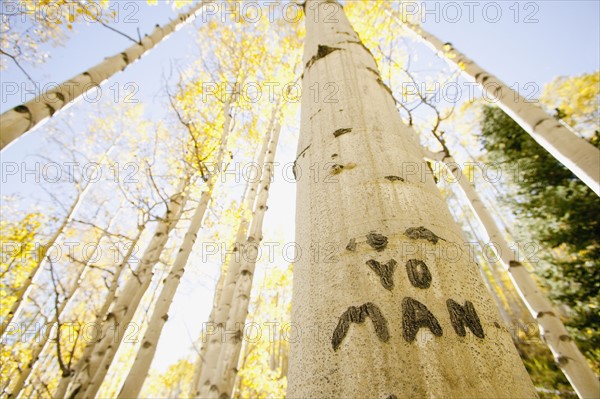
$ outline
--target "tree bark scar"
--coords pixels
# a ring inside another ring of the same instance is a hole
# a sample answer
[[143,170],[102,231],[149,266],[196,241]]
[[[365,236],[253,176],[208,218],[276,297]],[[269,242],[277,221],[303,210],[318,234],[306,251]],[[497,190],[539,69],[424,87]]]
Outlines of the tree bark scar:
[[310,148],[311,144],[309,144],[305,149],[300,152],[295,160],[294,160],[292,169],[294,178],[297,182],[296,164],[299,158]]
[[440,240],[446,241],[446,240],[436,235],[428,229],[422,226],[418,227],[412,227],[407,229],[404,234],[412,239],[424,239],[431,242],[431,243],[436,244]]
[[121,55],[126,65],[129,65],[130,63],[129,57],[128,56],[126,52],[122,52]]
[[32,112],[31,111],[27,106],[23,105],[20,105],[16,107],[15,106],[14,110],[19,113],[28,114],[29,124],[28,129],[30,129],[33,125],[34,124]]
[[342,129],[337,129],[333,134],[334,137],[336,138],[344,134],[348,133],[352,131],[352,128],[340,128]]
[[551,119],[547,117],[545,117],[541,119],[534,124],[533,129],[534,130],[542,123],[545,121]]
[[433,314],[428,309],[425,305],[418,301],[409,297],[404,297],[402,304],[402,317],[403,337],[408,342],[412,342],[416,337],[418,330],[423,327],[427,327],[436,336],[442,336],[442,329],[439,323]]
[[513,260],[509,261],[509,266],[510,268],[515,267],[517,267],[524,266],[520,263],[522,262],[515,261],[511,261]]
[[431,274],[426,264],[421,260],[413,259],[407,260],[406,267],[407,273],[410,281],[413,286],[424,289],[429,288],[432,280]]
[[51,117],[55,114],[56,110],[53,106],[47,103],[45,105],[48,110],[49,113]]
[[337,174],[341,173],[341,172],[345,165],[335,164],[331,167],[331,171],[333,175]]
[[356,243],[356,239],[354,238],[352,238],[349,242],[346,247],[346,250],[351,251],[355,251],[356,249],[357,244]]
[[392,182],[397,181],[399,181],[404,182],[405,180],[404,178],[397,176],[389,175],[391,176],[385,176],[385,180],[386,179]]
[[426,164],[429,169],[434,180],[435,184],[437,184],[439,180],[435,173],[434,174],[434,169],[432,164],[433,163],[428,161]]
[[316,112],[314,112],[316,113],[312,115],[309,119],[312,120],[316,115],[322,111],[322,109],[320,109]]
[[385,84],[381,78],[379,76],[377,79],[377,83],[388,92],[396,104],[398,102],[389,86]]
[[564,334],[563,334],[559,336],[559,340],[565,342],[570,342],[574,340],[568,335]]
[[568,364],[569,360],[569,359],[567,356],[561,355],[556,358],[556,362],[558,366],[562,368]]
[[367,242],[371,247],[379,252],[383,251],[387,245],[388,241],[388,238],[384,235],[373,232],[370,233],[366,235],[367,241]]
[[394,285],[393,278],[393,274],[396,268],[397,263],[394,259],[390,259],[387,263],[383,264],[375,260],[370,259],[366,263],[380,278],[381,283],[383,287],[391,291]]
[[353,38],[355,37],[352,33],[340,31],[336,31],[337,34],[342,34],[350,36]]
[[366,67],[366,69],[375,74],[379,79],[380,76],[380,72],[375,69],[370,67]]
[[80,385],[78,386],[76,386],[78,387],[74,389],[72,393],[69,397],[69,399],[74,399],[77,395],[81,389],[83,387]]
[[541,311],[537,313],[536,318],[537,319],[543,317],[547,315],[549,316],[556,317],[556,315],[551,311]]
[[342,314],[333,333],[332,340],[332,346],[335,352],[338,350],[350,327],[351,323],[361,324],[365,321],[366,317],[370,317],[375,329],[375,332],[380,341],[387,342],[389,339],[388,323],[378,307],[374,303],[368,302],[359,307],[351,306]]
[[318,45],[318,49],[316,54],[306,63],[305,70],[309,69],[315,62],[322,58],[323,58],[333,52],[338,50],[342,50],[341,48],[335,47],[331,47],[324,45]]
[[480,338],[484,338],[485,336],[478,316],[471,301],[466,301],[464,306],[462,306],[453,300],[448,298],[447,302],[447,306],[450,316],[451,323],[457,335],[462,337],[466,336],[465,325],[472,331],[474,335]]

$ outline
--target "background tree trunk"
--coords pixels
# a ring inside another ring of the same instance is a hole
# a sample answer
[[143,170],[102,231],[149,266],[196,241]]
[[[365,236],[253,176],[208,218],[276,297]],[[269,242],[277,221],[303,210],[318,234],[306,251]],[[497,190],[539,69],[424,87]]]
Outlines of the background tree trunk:
[[453,47],[451,43],[445,43],[419,26],[406,22],[402,26],[409,29],[428,44],[449,62],[454,64],[461,69],[468,78],[480,84],[483,90],[489,97],[497,100],[497,105],[516,122],[537,142],[546,150],[594,191],[598,195],[600,195],[600,150],[584,139],[576,135],[572,130],[556,119],[548,114],[539,106],[524,98],[517,92],[489,73],[459,51]]
[[153,311],[137,355],[120,392],[117,398],[134,398],[138,397],[146,378],[156,351],[162,330],[168,318],[168,313],[190,256],[203,220],[211,199],[216,180],[220,173],[227,146],[230,130],[231,118],[229,114],[229,106],[226,104],[225,123],[221,139],[221,144],[216,159],[217,171],[209,177],[206,187],[201,196],[199,203],[194,212],[189,226],[172,267],[166,279]]
[[[118,287],[118,282],[124,269],[129,263],[132,256],[137,248],[137,245],[146,227],[146,222],[142,225],[138,226],[138,230],[136,236],[127,248],[127,250],[122,260],[117,266],[111,279],[108,292],[105,297],[102,306],[97,313],[93,325],[99,328],[107,316],[108,312],[115,300]],[[89,359],[94,350],[94,345],[90,343],[85,347],[82,355],[69,375],[62,375],[56,391],[53,395],[54,399],[64,399],[68,388],[74,375],[76,375],[85,364],[84,359]]]
[[[97,341],[88,343],[93,348],[89,357],[80,359],[82,366],[73,378],[73,385],[68,391],[68,398],[94,398],[96,391],[87,395],[86,391],[97,376],[96,374],[105,375],[127,328],[144,294],[151,282],[153,269],[157,262],[168,240],[169,234],[178,222],[187,198],[185,191],[189,182],[188,178],[182,178],[176,193],[170,199],[164,216],[159,222],[153,235],[140,260],[135,273],[127,281],[120,294],[116,299],[106,317],[99,328],[101,332]],[[97,391],[100,385],[96,383],[93,390]],[[89,352],[86,348],[85,352]]]
[[260,174],[251,181],[245,202],[233,249],[234,253],[229,259],[222,290],[206,325],[215,329],[208,338],[204,337],[205,341],[201,348],[195,367],[191,397],[200,396],[200,388],[214,379],[221,346],[221,338],[232,302],[241,264],[241,250],[246,239],[251,213],[254,207],[263,170],[269,142],[271,138],[272,128],[276,113],[275,107],[256,162],[260,169]]
[[543,339],[553,354],[557,363],[577,393],[582,398],[596,398],[600,392],[600,382],[583,355],[576,346],[558,315],[552,304],[542,292],[533,278],[521,262],[517,252],[511,248],[494,221],[491,215],[468,180],[463,174],[452,157],[445,157],[442,161],[455,177],[467,197],[474,212],[488,236],[493,249],[509,274],[514,285],[529,310],[532,317],[537,321]]
[[187,12],[179,14],[178,18],[161,27],[157,26],[150,35],[146,35],[140,42],[129,47],[122,52],[107,58],[97,65],[59,85],[54,89],[45,91],[28,102],[15,107],[0,115],[0,150],[4,149],[7,145],[42,122],[53,116],[68,104],[79,99],[85,93],[93,88],[98,87],[116,73],[123,70],[141,57],[148,51],[175,31],[194,19],[201,11],[205,1],[201,1]]
[[260,189],[254,209],[252,220],[245,243],[241,249],[242,255],[242,261],[233,296],[233,303],[228,315],[225,329],[226,337],[221,342],[221,347],[216,369],[215,379],[209,384],[202,385],[200,398],[214,398],[231,397],[235,384],[245,327],[253,280],[257,259],[257,251],[252,250],[250,256],[247,249],[258,248],[262,240],[262,228],[265,214],[268,208],[267,203],[273,172],[273,164],[279,139],[281,127],[277,121],[272,135],[263,168],[264,172],[260,184]]

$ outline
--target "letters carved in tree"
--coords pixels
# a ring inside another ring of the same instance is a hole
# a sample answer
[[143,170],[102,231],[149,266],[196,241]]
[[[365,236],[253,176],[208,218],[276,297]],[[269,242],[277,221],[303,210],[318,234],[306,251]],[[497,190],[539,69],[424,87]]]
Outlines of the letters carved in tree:
[[[352,323],[363,324],[368,316],[373,324],[376,334],[380,341],[387,342],[389,338],[388,323],[379,307],[370,301],[360,306],[350,306],[340,317],[332,337],[332,350],[337,351],[348,332]],[[413,342],[420,328],[427,328],[436,336],[442,336],[443,331],[439,322],[426,305],[408,296],[403,298],[401,305],[403,337],[407,342]],[[457,335],[462,337],[466,336],[466,327],[478,338],[485,338],[481,323],[472,302],[466,301],[464,306],[449,298],[446,303],[452,326]],[[406,264],[406,272],[411,285],[420,289],[426,289],[431,286],[432,274],[425,262],[418,259],[409,259]],[[394,286],[393,275],[396,269],[397,263],[393,258],[384,263],[371,258],[366,263],[378,276],[383,287],[391,291]],[[423,239],[435,246],[442,239],[423,226],[407,229],[404,235],[412,239]],[[366,242],[375,252],[381,252],[386,249],[388,242],[388,237],[372,231],[366,237]],[[355,239],[351,239],[346,249],[356,251],[357,243]]]

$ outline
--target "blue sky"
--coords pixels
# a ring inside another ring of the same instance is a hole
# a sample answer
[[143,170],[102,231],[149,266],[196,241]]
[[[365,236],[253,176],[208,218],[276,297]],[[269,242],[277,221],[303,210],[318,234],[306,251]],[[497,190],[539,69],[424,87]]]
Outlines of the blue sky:
[[[541,88],[556,76],[579,74],[596,70],[600,67],[600,30],[599,25],[600,3],[596,1],[548,1],[526,2],[505,1],[501,2],[482,2],[474,9],[473,22],[469,21],[467,6],[461,2],[456,2],[463,15],[457,22],[448,21],[456,15],[445,2],[438,2],[437,15],[429,13],[424,24],[425,29],[453,45],[510,86],[534,82]],[[177,32],[137,62],[103,86],[104,95],[112,95],[111,88],[115,82],[122,91],[126,82],[134,82],[140,87],[135,97],[145,103],[149,114],[160,115],[162,100],[160,96],[164,76],[168,74],[173,62],[186,66],[197,52],[195,41],[194,26],[203,23],[201,19]],[[117,53],[130,44],[128,40],[96,24],[75,26],[75,30],[63,46],[50,48],[51,57],[46,64],[36,67],[28,67],[30,74],[41,82],[60,82],[92,66],[105,57]],[[176,298],[175,307],[177,314],[169,321],[157,355],[156,366],[162,368],[188,353],[190,346],[186,330],[195,338],[201,321],[207,317],[212,292],[192,289],[195,279],[187,282],[181,289],[187,295]],[[295,185],[280,178],[273,186],[271,204],[266,220],[265,239],[293,241]],[[135,37],[138,26],[142,33],[149,33],[155,24],[162,24],[178,13],[163,2],[151,7],[143,1],[117,3],[122,21],[113,25]],[[2,154],[2,162],[20,162],[26,154],[42,152],[43,142],[39,139],[44,133],[43,126],[17,142]],[[282,164],[293,161],[296,149],[297,129],[293,126],[285,128],[277,159]],[[4,93],[6,84],[27,82],[21,72],[12,67],[0,77]],[[35,190],[35,186],[12,183],[3,186],[3,195],[13,192],[23,193]],[[74,112],[93,112],[96,104],[80,102],[70,109]],[[2,112],[20,103],[19,95],[2,100]],[[416,2],[419,7],[426,6],[428,10],[434,10],[436,1]],[[502,13],[497,22],[490,22],[497,4]],[[538,22],[525,23],[527,14]],[[516,8],[519,9],[518,23],[514,21]],[[122,20],[130,14],[128,23]],[[490,12],[484,15],[483,8]]]

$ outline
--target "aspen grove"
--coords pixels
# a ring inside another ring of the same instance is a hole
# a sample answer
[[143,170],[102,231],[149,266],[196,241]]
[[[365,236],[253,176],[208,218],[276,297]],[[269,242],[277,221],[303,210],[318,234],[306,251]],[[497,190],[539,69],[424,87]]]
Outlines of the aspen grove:
[[0,6],[0,61],[2,97],[0,116],[1,185],[0,398],[92,399],[97,398],[376,398],[600,398],[600,85],[598,2],[426,2],[363,0],[254,1],[250,0],[163,0],[132,1],[6,0]]

